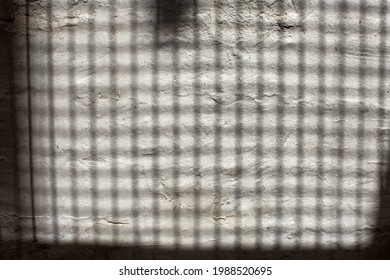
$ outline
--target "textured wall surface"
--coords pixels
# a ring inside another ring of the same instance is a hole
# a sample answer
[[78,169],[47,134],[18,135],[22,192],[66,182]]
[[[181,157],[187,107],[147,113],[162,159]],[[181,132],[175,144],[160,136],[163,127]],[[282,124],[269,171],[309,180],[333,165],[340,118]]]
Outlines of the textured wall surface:
[[[2,31],[13,39],[13,73],[17,82],[10,84],[15,95],[0,104],[11,104],[16,116],[18,140],[9,156],[17,157],[18,170],[16,195],[17,207],[1,207],[2,240],[32,240],[44,244],[90,244],[190,249],[232,248],[272,250],[349,250],[369,248],[381,236],[382,244],[387,244],[386,225],[388,219],[385,202],[388,196],[383,190],[386,183],[389,102],[388,93],[388,1],[219,0],[43,1],[14,1],[14,22],[2,22]],[[18,231],[9,232],[11,222],[18,223]]]

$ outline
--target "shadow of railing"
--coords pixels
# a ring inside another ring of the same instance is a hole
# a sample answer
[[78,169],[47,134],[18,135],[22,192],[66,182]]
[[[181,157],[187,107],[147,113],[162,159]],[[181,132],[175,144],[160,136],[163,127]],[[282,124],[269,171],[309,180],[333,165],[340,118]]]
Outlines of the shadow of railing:
[[[18,108],[16,101],[15,82],[23,76],[15,78],[15,64],[18,60],[18,55],[13,42],[12,35],[3,28],[0,32],[3,39],[0,43],[0,77],[2,85],[0,90],[1,104],[0,119],[3,125],[0,131],[1,151],[0,183],[2,190],[0,213],[2,221],[0,233],[0,258],[5,259],[388,259],[390,255],[390,193],[389,188],[390,168],[387,164],[390,159],[382,158],[379,171],[381,191],[379,195],[379,209],[373,242],[367,247],[354,249],[324,249],[318,244],[312,249],[283,249],[279,245],[274,249],[263,249],[261,245],[251,249],[244,249],[240,245],[243,241],[239,218],[236,220],[234,248],[226,249],[219,243],[215,249],[182,249],[178,246],[172,249],[166,249],[162,246],[121,245],[117,237],[118,233],[113,230],[114,245],[84,244],[78,241],[68,243],[35,241],[22,238],[24,229],[19,224],[23,218],[20,214],[19,203],[21,199],[19,191],[19,148],[20,141],[17,124]],[[160,74],[158,56],[160,45],[158,39],[160,29],[177,36],[177,28],[185,21],[191,21],[195,29],[193,46],[196,58],[193,67],[195,92],[200,88],[199,72],[200,44],[197,16],[198,1],[155,0],[157,14],[155,30],[156,40],[154,48],[154,96],[159,94],[158,78]],[[236,202],[240,200],[243,175],[242,167],[243,133],[242,121],[244,108],[238,103],[232,107],[238,124],[233,131],[236,140],[234,154],[236,168],[233,172],[239,180],[234,192]],[[219,174],[221,167],[221,105],[218,99],[213,109],[215,117],[215,151],[216,159],[214,163],[215,183],[214,193],[218,196],[222,190],[222,182]],[[215,66],[215,91],[222,91],[223,83],[221,78],[224,61],[221,56],[221,23],[216,15]],[[284,65],[285,45],[281,44],[278,47],[278,90],[285,94],[286,65]],[[240,55],[235,54],[235,101],[241,100],[243,68],[244,63]],[[277,135],[281,138],[286,138],[285,123],[284,98],[282,94],[278,98],[277,118],[278,122]],[[283,144],[278,144],[277,150],[278,164],[278,195],[283,196],[283,177],[285,173]],[[194,139],[200,139],[200,109],[202,105],[200,100],[196,95],[193,101],[195,105],[193,116],[195,120]],[[179,78],[180,64],[176,55],[179,48],[174,42],[172,46],[174,60],[172,68],[175,76],[174,90],[179,91],[180,83]],[[262,98],[263,87],[261,75],[265,70],[261,47],[258,47],[258,99]],[[136,67],[132,67],[132,94],[135,99],[140,97],[140,89],[136,84],[140,74]],[[302,97],[306,90],[303,82],[306,72],[302,67],[306,59],[301,55],[299,65],[299,91]],[[194,181],[198,182],[197,176],[200,171],[200,148],[194,147],[192,152],[195,169]],[[385,98],[385,65],[382,65],[378,97],[380,104]],[[302,145],[305,128],[302,122],[298,124],[298,153],[303,157],[305,152]],[[116,85],[115,58],[111,58],[110,67],[111,92],[114,96]],[[256,148],[256,156],[260,158],[264,155],[261,144],[265,136],[260,124],[255,134],[261,142]],[[110,107],[112,123],[116,124],[111,130],[111,135],[117,136],[115,103],[111,102]],[[159,177],[158,153],[153,153],[153,178],[156,182]],[[0,20],[13,21],[12,9],[0,7],[2,12]],[[90,60],[90,70],[93,74],[96,50],[93,46],[89,46]],[[131,138],[137,143],[141,128],[134,124]],[[259,105],[256,109],[258,123],[264,124],[263,109]],[[74,74],[73,65],[69,70],[71,92],[75,91]],[[176,146],[173,154],[176,168],[180,161],[180,147]],[[160,214],[157,200],[159,195],[154,195],[154,214],[157,221]],[[180,117],[180,104],[175,99],[173,108],[175,118]],[[92,144],[91,153],[96,153],[96,130],[91,133]],[[243,27],[238,23],[234,27],[235,36],[241,38]],[[137,182],[133,182],[132,196],[137,198],[141,196],[138,189]],[[154,125],[154,142],[159,142],[158,119]],[[304,108],[299,104],[297,118],[302,121],[305,116]],[[292,26],[283,22],[278,22],[281,33]],[[97,169],[93,166],[91,181],[96,183],[98,179]],[[386,138],[379,126],[378,137],[381,146]],[[113,40],[115,35],[111,34],[111,52],[115,57],[116,47]],[[93,123],[96,117],[96,107],[91,107],[89,112]],[[118,175],[117,161],[109,174],[114,177]],[[111,198],[115,203],[119,198],[117,191],[112,189]],[[345,73],[345,66],[341,66],[339,72],[342,85]],[[188,13],[188,8],[193,10],[193,18],[183,19],[183,15]],[[110,143],[114,146],[111,156],[116,159],[116,138]],[[300,200],[296,211],[298,215],[302,212],[304,202]],[[136,146],[132,148],[132,157],[139,158],[139,152]],[[73,191],[72,202],[77,205],[76,200],[83,200]],[[384,64],[386,53],[383,44],[380,56]],[[386,114],[380,111],[378,117],[383,125]],[[198,194],[194,199],[195,208],[200,204],[201,198]],[[345,99],[343,86],[338,89],[341,100]],[[217,225],[213,230],[216,237],[222,237]],[[137,178],[139,171],[134,165],[132,177]],[[91,83],[87,89],[91,92],[96,91],[95,84]],[[178,174],[173,174],[175,187],[178,188]],[[303,185],[302,173],[298,171],[297,180]],[[137,46],[131,46],[132,55],[137,56]],[[195,241],[200,239],[200,232],[198,228],[194,235]],[[278,220],[282,215],[282,206],[278,205]],[[75,50],[75,42],[70,41],[69,50]],[[322,161],[324,151],[318,151],[317,157]],[[73,207],[73,215],[77,216],[79,212],[77,206]],[[180,231],[179,225],[175,224],[176,239]],[[383,157],[384,148],[378,148],[379,157]],[[342,115],[346,112],[341,104],[338,112]],[[94,213],[98,213],[98,202],[94,202]],[[256,234],[261,235],[261,224],[258,224]],[[304,41],[300,41],[300,50],[304,53]],[[117,215],[118,210],[114,204],[111,212]],[[256,179],[261,182],[263,175],[258,172]],[[263,219],[260,210],[256,215],[257,220]],[[339,185],[345,174],[341,168]],[[384,30],[381,35],[384,43],[387,34]],[[338,132],[341,143],[344,138],[343,132]],[[303,163],[300,161],[296,163],[301,172]],[[241,214],[243,206],[238,203],[237,208]],[[237,52],[242,51],[242,45],[237,44]],[[34,218],[34,201],[32,201],[32,218]],[[243,6],[237,5],[237,16]],[[75,115],[71,114],[72,124],[76,121]],[[132,119],[136,119],[140,116],[133,112]],[[318,199],[322,197],[322,190],[318,190]],[[316,187],[323,187],[321,178]],[[175,218],[180,219],[180,212],[176,212]],[[34,220],[30,229],[35,232]],[[323,128],[319,126],[318,132],[323,134]],[[109,24],[115,31],[115,22]],[[345,48],[344,37],[340,47]],[[179,137],[179,132],[173,128],[175,135]],[[93,229],[94,235],[99,235],[98,230]],[[140,238],[143,232],[138,232],[136,238]],[[155,117],[159,118],[158,111],[154,111]],[[160,233],[156,230],[153,234],[158,237]],[[344,160],[343,155],[337,155],[340,160]],[[195,209],[195,216],[199,213],[200,209]],[[27,47],[27,62],[30,49]],[[258,23],[260,30],[262,25],[260,19]],[[382,16],[385,21],[386,15],[383,11]],[[48,65],[51,72],[54,65]],[[139,215],[135,209],[133,216]],[[75,57],[71,57],[71,61],[75,62]],[[29,130],[29,139],[33,136]],[[72,179],[78,175],[75,171]],[[261,196],[261,191],[257,190],[257,194]],[[49,84],[48,91],[53,91]],[[215,209],[218,214],[222,209]],[[244,20],[238,16],[239,22]],[[94,199],[99,196],[95,192]],[[279,12],[283,12],[282,5]],[[27,43],[29,34],[27,29]],[[92,27],[89,32],[94,32]]]

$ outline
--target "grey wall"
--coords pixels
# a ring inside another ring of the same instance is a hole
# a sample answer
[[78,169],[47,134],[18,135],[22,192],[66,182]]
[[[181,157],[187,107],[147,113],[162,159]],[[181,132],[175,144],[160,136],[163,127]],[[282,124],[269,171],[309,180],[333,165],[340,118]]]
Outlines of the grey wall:
[[1,239],[5,258],[58,258],[62,257],[109,258],[221,257],[248,258],[386,258],[388,238],[387,194],[388,86],[387,70],[388,66],[387,5],[385,1],[370,2],[344,1],[156,1],[90,1],[35,1],[27,4],[16,0],[13,7],[14,16],[7,16],[1,26],[4,37],[1,48],[2,80],[2,140],[4,195],[1,199]]

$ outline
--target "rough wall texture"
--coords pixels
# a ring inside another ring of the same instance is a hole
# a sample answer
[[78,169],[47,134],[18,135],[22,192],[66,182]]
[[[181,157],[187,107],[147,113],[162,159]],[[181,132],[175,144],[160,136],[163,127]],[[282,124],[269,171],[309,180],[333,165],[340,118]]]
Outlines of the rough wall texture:
[[[18,218],[22,240],[35,240],[42,243],[156,246],[184,249],[236,248],[289,249],[349,249],[370,247],[379,226],[378,217],[386,219],[381,213],[381,191],[386,163],[389,100],[387,94],[388,40],[386,29],[389,20],[386,1],[329,1],[271,0],[127,1],[90,0],[86,1],[30,1],[27,8],[23,1],[15,2],[15,22],[4,24],[3,29],[13,35],[16,57],[14,71],[20,80],[16,85],[16,106],[18,114],[19,214],[6,210],[1,217],[3,221]],[[6,239],[16,238],[8,233]]]

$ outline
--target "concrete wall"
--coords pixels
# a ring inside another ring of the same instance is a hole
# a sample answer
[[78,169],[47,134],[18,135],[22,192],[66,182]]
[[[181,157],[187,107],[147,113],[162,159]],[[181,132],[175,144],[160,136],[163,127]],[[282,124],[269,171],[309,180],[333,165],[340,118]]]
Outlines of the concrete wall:
[[14,1],[15,21],[3,23],[2,29],[13,41],[14,102],[10,108],[17,112],[17,142],[13,145],[18,163],[16,209],[3,207],[1,219],[18,223],[19,232],[3,234],[11,227],[2,227],[2,240],[34,241],[40,244],[123,246],[153,246],[160,248],[187,250],[198,249],[287,250],[364,250],[380,239],[380,244],[387,244],[386,223],[383,189],[385,185],[389,102],[387,92],[388,82],[388,4],[384,1],[277,1],[223,0],[69,1],[32,1],[26,6],[23,1]]

